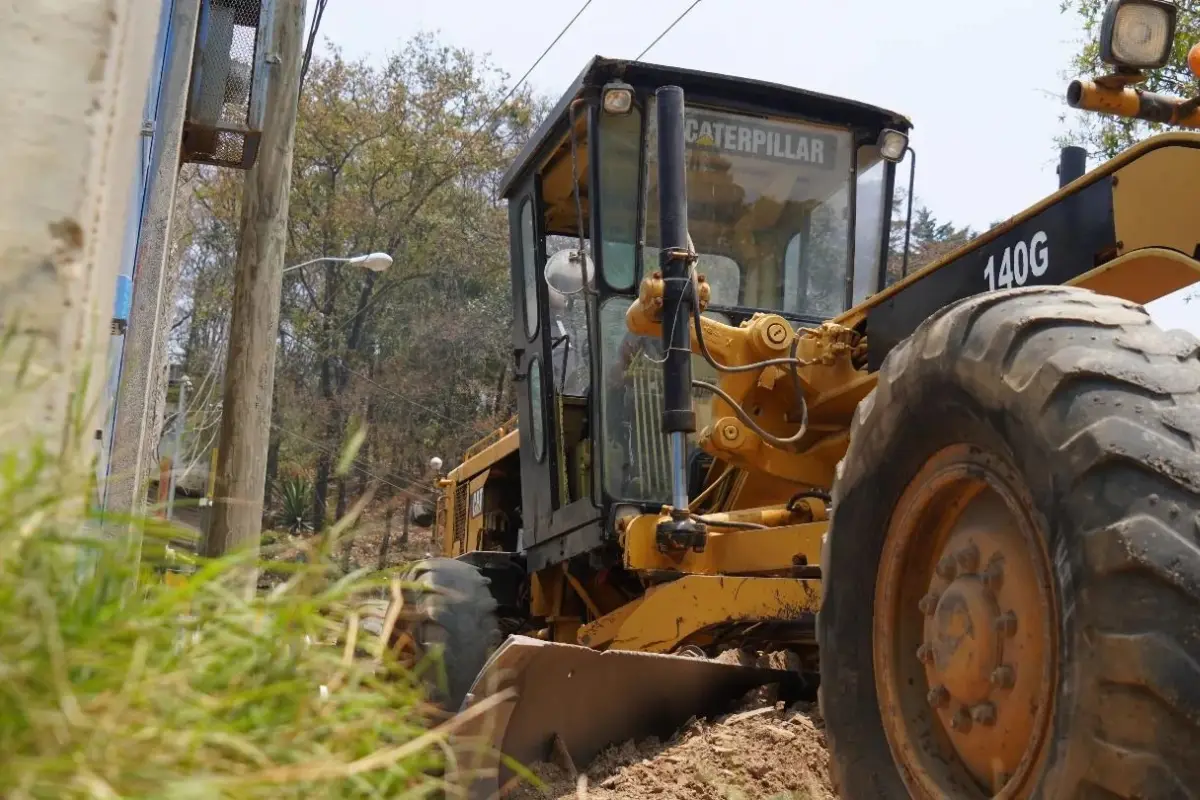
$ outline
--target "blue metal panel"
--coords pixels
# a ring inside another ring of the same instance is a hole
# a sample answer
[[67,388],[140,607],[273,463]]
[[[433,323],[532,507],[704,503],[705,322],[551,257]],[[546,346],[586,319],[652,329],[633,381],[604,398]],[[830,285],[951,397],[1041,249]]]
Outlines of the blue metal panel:
[[114,305],[113,318],[114,322],[128,322],[132,303],[133,283],[132,277],[125,274],[118,275],[117,290]]

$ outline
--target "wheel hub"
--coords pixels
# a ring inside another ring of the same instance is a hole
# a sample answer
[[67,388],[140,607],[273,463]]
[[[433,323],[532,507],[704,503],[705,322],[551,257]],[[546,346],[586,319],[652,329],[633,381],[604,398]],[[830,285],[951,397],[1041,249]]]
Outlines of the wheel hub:
[[915,797],[959,796],[963,779],[974,783],[991,796],[1025,797],[1029,790],[1025,780],[1041,753],[1051,705],[1054,652],[1049,563],[1026,510],[1033,502],[1017,494],[1017,477],[1000,462],[974,448],[951,447],[931,459],[897,504],[884,549],[876,603],[876,661],[877,685],[889,742]]
[[959,704],[975,705],[988,699],[991,688],[989,679],[992,671],[998,666],[997,652],[999,643],[994,623],[1000,613],[994,597],[976,575],[968,575],[955,579],[941,596],[926,626],[926,635],[933,657],[927,671],[931,685],[945,685],[951,698]]

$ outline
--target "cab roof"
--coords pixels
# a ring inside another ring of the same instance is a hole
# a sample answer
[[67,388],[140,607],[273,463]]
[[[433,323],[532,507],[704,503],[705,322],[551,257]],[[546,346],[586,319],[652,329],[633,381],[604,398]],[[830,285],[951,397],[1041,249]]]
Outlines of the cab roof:
[[684,90],[685,98],[751,113],[779,115],[821,123],[876,129],[886,127],[906,132],[912,128],[911,120],[901,114],[873,105],[769,82],[701,71],[595,56],[580,74],[526,144],[501,180],[500,195],[507,199],[530,165],[539,162],[555,148],[567,129],[567,110],[574,100],[598,91],[609,82],[622,81],[638,89],[651,90],[663,85],[678,85]]

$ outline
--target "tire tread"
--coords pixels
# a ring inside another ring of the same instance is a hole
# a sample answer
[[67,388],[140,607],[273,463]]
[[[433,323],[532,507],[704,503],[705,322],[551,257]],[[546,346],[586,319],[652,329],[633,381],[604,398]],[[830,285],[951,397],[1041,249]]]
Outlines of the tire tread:
[[[1097,665],[1084,704],[1099,721],[1107,704],[1132,688],[1143,695],[1139,706],[1148,718],[1121,726],[1124,742],[1107,741],[1102,722],[1071,732],[1072,742],[1061,749],[1082,748],[1084,754],[1068,756],[1078,773],[1064,798],[1107,797],[1125,798],[1195,797],[1189,786],[1200,787],[1200,691],[1200,464],[1200,341],[1182,331],[1158,331],[1143,308],[1124,300],[1067,287],[1038,287],[976,296],[951,305],[925,322],[883,360],[874,399],[859,406],[852,426],[851,443],[833,491],[835,510],[829,538],[837,536],[837,503],[874,480],[880,454],[902,424],[903,398],[914,397],[923,379],[947,379],[997,413],[1006,408],[1033,427],[1064,475],[1055,489],[1063,518],[1048,523],[1063,526],[1069,546],[1080,551],[1081,574],[1064,576],[1065,613],[1078,616],[1085,660]],[[828,726],[832,773],[842,786],[856,768],[845,731]],[[838,581],[839,564],[822,558],[826,581]],[[818,640],[823,651],[831,635],[818,616]],[[1137,599],[1126,596],[1132,584],[1140,588]],[[822,691],[822,714],[832,698]],[[1183,734],[1173,741],[1156,730]]]

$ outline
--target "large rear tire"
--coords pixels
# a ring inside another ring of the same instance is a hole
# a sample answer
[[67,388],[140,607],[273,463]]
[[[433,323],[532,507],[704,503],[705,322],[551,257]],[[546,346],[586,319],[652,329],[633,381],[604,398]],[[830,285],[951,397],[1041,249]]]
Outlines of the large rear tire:
[[435,558],[416,562],[403,578],[411,587],[404,589],[405,624],[398,625],[392,641],[393,648],[407,643],[415,645],[414,662],[423,670],[422,676],[432,701],[450,710],[458,710],[475,679],[500,639],[496,615],[496,603],[489,590],[487,579],[472,565],[450,558]]
[[821,696],[835,780],[844,800],[888,798],[1155,798],[1200,796],[1200,414],[1200,343],[1186,332],[1157,330],[1141,306],[1075,288],[1023,289],[977,296],[943,309],[886,357],[875,392],[859,406],[833,495],[835,508],[823,555],[824,599],[817,626],[822,676]]

